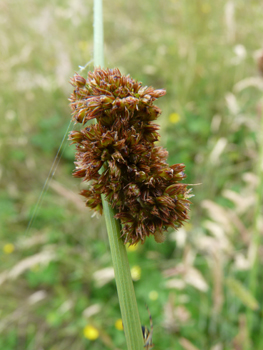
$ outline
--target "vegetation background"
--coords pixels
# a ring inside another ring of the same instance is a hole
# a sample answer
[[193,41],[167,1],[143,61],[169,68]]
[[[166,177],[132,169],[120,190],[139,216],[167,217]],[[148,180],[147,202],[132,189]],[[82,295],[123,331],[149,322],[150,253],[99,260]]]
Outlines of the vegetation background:
[[[258,172],[262,110],[263,80],[255,63],[263,47],[262,1],[156,0],[104,1],[105,67],[119,67],[121,72],[156,88],[166,88],[167,94],[158,102],[163,111],[160,121],[162,138],[160,143],[169,150],[169,163],[186,163],[187,183],[202,183],[195,187],[190,222],[177,232],[169,232],[166,243],[156,244],[153,239],[128,251],[142,323],[149,327],[149,318],[145,305],[149,306],[153,320],[155,349],[198,350],[263,350],[262,293],[262,245],[255,223],[259,222],[262,236],[262,214],[259,209],[263,194],[257,191],[259,181]],[[93,57],[93,0],[16,1],[0,0],[0,72],[1,76],[0,95],[1,116],[0,141],[0,233],[1,241],[0,348],[4,350],[124,349],[125,345],[105,226],[102,218],[92,217],[79,195],[80,181],[71,177],[74,166],[74,147],[65,147],[58,167],[30,229],[27,226],[70,120],[68,100],[71,90],[69,78]],[[254,252],[259,253],[260,259],[253,264]]]

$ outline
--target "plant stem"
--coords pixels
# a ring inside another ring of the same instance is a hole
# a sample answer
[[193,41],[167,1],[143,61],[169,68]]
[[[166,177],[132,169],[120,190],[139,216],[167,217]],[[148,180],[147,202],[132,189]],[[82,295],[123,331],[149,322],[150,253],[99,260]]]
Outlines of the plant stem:
[[134,289],[132,281],[126,249],[122,239],[120,237],[120,224],[118,220],[114,219],[114,211],[103,197],[103,207],[109,239],[112,258],[114,269],[119,301],[127,344],[129,350],[134,350],[143,349],[144,347],[139,315]]
[[104,65],[104,48],[103,21],[103,0],[94,0],[94,66],[101,66],[101,69]]
[[[115,213],[103,196],[102,197],[103,209],[105,217],[111,252],[119,301],[123,323],[124,327],[128,350],[144,350],[144,345],[138,309],[133,285],[130,270],[127,254],[124,243],[120,236],[120,222],[114,218]],[[103,46],[103,11],[102,0],[94,0],[94,66],[99,66],[103,67],[104,63]]]

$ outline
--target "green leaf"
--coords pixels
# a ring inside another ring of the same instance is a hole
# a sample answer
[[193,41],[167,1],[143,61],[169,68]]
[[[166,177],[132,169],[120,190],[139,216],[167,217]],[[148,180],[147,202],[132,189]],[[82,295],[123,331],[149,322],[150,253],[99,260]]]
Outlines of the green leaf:
[[243,304],[253,310],[257,310],[259,307],[259,305],[257,301],[248,289],[245,287],[237,280],[233,278],[229,278],[226,280],[226,284],[233,294],[241,300]]

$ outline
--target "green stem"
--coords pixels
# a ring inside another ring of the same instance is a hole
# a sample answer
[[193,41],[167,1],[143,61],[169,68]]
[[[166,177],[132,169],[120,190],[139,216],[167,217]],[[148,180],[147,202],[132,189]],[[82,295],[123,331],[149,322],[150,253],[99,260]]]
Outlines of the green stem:
[[[105,217],[111,252],[119,301],[122,318],[128,350],[144,350],[144,345],[138,309],[128,260],[127,253],[124,243],[120,236],[120,222],[114,218],[115,213],[103,196],[102,197],[103,209]],[[99,66],[103,67],[104,63],[103,46],[103,11],[102,0],[94,0],[94,66]]]
[[103,197],[103,207],[109,239],[112,258],[114,269],[119,301],[127,344],[128,350],[134,350],[143,349],[144,345],[141,328],[139,314],[129,265],[126,249],[122,239],[120,237],[120,224],[118,220],[114,219],[114,210],[109,205],[107,201]]
[[104,65],[104,50],[103,46],[104,42],[103,29],[103,0],[94,0],[94,65],[95,67],[99,66],[103,67]]

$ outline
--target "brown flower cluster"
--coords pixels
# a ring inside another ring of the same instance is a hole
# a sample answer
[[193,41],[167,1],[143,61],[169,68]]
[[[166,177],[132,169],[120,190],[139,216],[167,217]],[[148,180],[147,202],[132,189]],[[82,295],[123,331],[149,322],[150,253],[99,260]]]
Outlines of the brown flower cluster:
[[89,188],[80,193],[86,197],[86,205],[91,208],[102,213],[101,193],[105,195],[107,200],[116,212],[115,218],[120,219],[122,226],[122,234],[125,243],[134,244],[145,241],[146,236],[154,235],[156,241],[161,243],[164,239],[163,231],[170,227],[178,228],[188,219],[189,201],[189,191],[186,184],[178,183],[185,178],[183,164],[168,165],[166,161],[168,154],[166,150],[153,144],[159,139],[159,126],[151,122],[160,116],[161,110],[152,103],[165,94],[165,90],[155,90],[151,87],[143,87],[141,83],[136,81],[129,76],[123,76],[118,69],[106,69],[96,68],[93,72],[89,72],[87,80],[77,74],[71,79],[71,84],[75,87],[70,99],[74,120],[79,123],[85,124],[90,120],[96,118],[97,123],[88,125],[80,131],[71,131],[69,138],[76,146],[76,167],[74,176],[89,182]]

